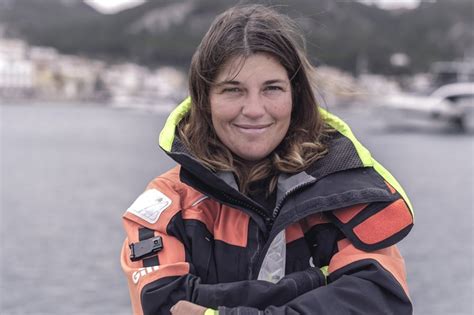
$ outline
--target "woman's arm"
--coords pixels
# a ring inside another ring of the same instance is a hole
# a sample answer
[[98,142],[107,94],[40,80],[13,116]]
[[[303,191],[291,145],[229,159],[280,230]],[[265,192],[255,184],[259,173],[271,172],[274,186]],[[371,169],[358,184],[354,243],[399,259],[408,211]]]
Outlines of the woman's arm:
[[122,267],[127,276],[132,305],[134,314],[169,314],[171,307],[180,300],[184,300],[208,307],[216,308],[221,305],[234,306],[243,305],[257,307],[263,307],[277,303],[281,305],[313,289],[324,285],[325,279],[321,271],[317,268],[313,268],[288,275],[275,284],[266,281],[252,280],[215,284],[203,284],[200,278],[192,273],[193,265],[186,260],[187,254],[181,242],[174,237],[154,231],[153,237],[159,236],[164,246],[157,256],[153,256],[135,261],[130,260],[131,252],[129,244],[140,242],[133,235],[139,235],[139,230],[144,228],[134,222],[125,220],[126,230],[130,231],[128,236],[123,245],[121,261]]
[[328,285],[315,289],[300,296],[282,306],[271,306],[261,309],[245,307],[230,308],[226,307],[218,307],[219,315],[264,315],[270,315],[336,314],[340,315],[347,314],[412,314],[413,310],[407,290],[405,275],[404,262],[395,246],[371,252],[366,252],[356,249],[348,240],[342,240],[339,245],[339,251],[330,262],[329,269]]
[[401,198],[391,202],[376,202],[369,204],[362,204],[343,209],[339,209],[325,214],[329,220],[312,220],[308,218],[308,222],[314,221],[321,224],[308,227],[307,238],[314,242],[315,251],[313,255],[319,267],[328,265],[329,274],[326,285],[306,293],[281,306],[273,305],[261,309],[245,307],[229,308],[222,305],[219,309],[219,315],[248,314],[339,314],[412,314],[412,306],[408,293],[404,261],[395,245],[407,234],[413,225],[413,221],[406,203]]
[[[398,229],[387,228],[376,235],[381,236],[388,230],[391,236],[374,245],[387,244],[385,248],[373,250],[361,248],[364,237],[354,241],[356,237],[366,235],[359,230],[353,234],[344,226],[337,223],[337,230],[343,231],[347,238],[334,244],[337,250],[331,253],[321,266],[328,264],[330,273],[327,279],[328,285],[324,286],[324,278],[319,269],[313,268],[288,275],[276,284],[257,280],[252,280],[215,284],[203,284],[195,271],[186,242],[185,232],[174,231],[173,236],[166,233],[166,227],[172,218],[180,220],[179,209],[171,207],[163,212],[151,233],[151,237],[161,237],[163,248],[153,256],[132,261],[129,245],[140,241],[141,230],[152,227],[129,214],[125,214],[124,221],[127,238],[122,249],[122,265],[128,279],[134,314],[168,314],[171,307],[179,301],[183,300],[211,308],[219,308],[222,314],[246,314],[258,314],[258,310],[273,314],[315,314],[316,309],[323,314],[340,314],[349,313],[353,310],[360,313],[376,313],[384,307],[386,311],[396,310],[403,314],[411,310],[411,304],[406,291],[406,282],[404,274],[404,263],[395,247],[389,246],[405,235],[398,233]],[[358,213],[366,218],[365,212],[376,213],[407,211],[403,203],[396,203],[388,206],[382,204],[376,207],[371,205]],[[365,220],[371,224],[365,224],[369,230],[373,228],[372,224],[376,223],[377,227],[383,227],[383,222],[393,225],[392,221],[383,221]],[[360,221],[359,214],[349,216],[354,219],[342,222],[350,227],[353,220]],[[174,206],[180,203],[171,196]],[[183,227],[178,221],[174,226]],[[405,222],[398,227],[404,227]]]

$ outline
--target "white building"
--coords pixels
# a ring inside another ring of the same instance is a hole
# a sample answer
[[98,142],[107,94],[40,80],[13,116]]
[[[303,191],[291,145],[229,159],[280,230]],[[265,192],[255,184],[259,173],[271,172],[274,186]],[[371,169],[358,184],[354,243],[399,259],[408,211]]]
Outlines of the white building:
[[44,100],[73,101],[103,101],[109,97],[112,102],[130,106],[144,105],[154,107],[162,107],[167,104],[174,104],[186,96],[186,75],[173,67],[164,67],[154,70],[132,63],[126,63],[108,66],[103,62],[77,56],[60,54],[56,49],[48,47],[29,46],[21,40],[0,39],[0,97],[33,98]]
[[13,39],[0,38],[0,56],[4,58],[14,59],[18,60],[22,60],[26,58],[28,47],[27,43],[21,40]]
[[0,38],[0,97],[20,97],[30,95],[32,92],[34,84],[34,66],[30,60],[26,59],[26,55],[28,47],[24,41]]
[[150,71],[146,68],[132,63],[125,63],[123,64],[119,64],[108,67],[102,74],[102,81],[104,82],[105,86],[109,92],[113,102],[118,103],[127,103],[136,101],[140,97],[143,95],[144,83]]
[[100,74],[105,67],[105,64],[101,62],[75,56],[61,55],[55,64],[54,70],[57,76],[57,82],[59,86],[59,91],[65,99],[76,100],[86,100],[94,97]]
[[0,57],[0,89],[12,90],[16,89],[21,90],[29,89],[33,88],[33,65],[31,61],[25,60],[7,60]]
[[153,98],[158,99],[173,99],[177,100],[185,97],[186,85],[186,77],[184,73],[172,67],[161,67],[152,72],[150,72],[146,79],[144,83],[144,93]]
[[28,52],[28,58],[36,63],[40,63],[49,64],[53,63],[59,58],[59,54],[56,49],[50,47],[36,46],[31,46]]

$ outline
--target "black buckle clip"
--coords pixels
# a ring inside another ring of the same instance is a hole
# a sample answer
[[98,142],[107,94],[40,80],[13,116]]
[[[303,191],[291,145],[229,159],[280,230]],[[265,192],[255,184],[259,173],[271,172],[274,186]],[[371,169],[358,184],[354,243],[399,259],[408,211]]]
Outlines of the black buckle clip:
[[136,261],[141,259],[152,255],[158,252],[163,249],[163,244],[161,236],[157,236],[152,238],[148,239],[135,243],[129,244],[129,247],[131,251],[130,259],[133,261]]

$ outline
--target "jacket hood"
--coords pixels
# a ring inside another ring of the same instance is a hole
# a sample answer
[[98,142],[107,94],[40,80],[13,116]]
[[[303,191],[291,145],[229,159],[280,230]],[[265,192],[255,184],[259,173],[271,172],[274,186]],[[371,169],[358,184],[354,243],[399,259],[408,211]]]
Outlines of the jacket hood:
[[[356,138],[347,124],[338,117],[319,107],[323,120],[330,126],[337,131],[329,143],[329,153],[312,165],[307,172],[318,179],[340,171],[364,167],[373,169],[404,198],[413,216],[412,206],[406,194],[401,186],[393,176],[379,163],[374,159],[370,153]],[[186,183],[192,186],[203,187],[207,195],[213,198],[213,192],[219,191],[219,196],[223,194],[232,199],[243,199],[246,203],[246,207],[251,206],[256,213],[264,211],[259,205],[249,198],[239,193],[235,188],[231,186],[220,176],[206,168],[189,152],[179,138],[175,136],[178,124],[184,118],[191,108],[191,100],[189,96],[174,109],[168,118],[159,136],[159,145],[171,158],[181,165],[181,171],[186,179]]]

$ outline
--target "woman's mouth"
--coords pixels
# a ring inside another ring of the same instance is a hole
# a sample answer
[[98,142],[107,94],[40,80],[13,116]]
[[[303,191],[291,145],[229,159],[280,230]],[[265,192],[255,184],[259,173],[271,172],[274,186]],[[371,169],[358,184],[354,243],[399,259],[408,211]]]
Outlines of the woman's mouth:
[[235,127],[241,132],[247,134],[257,134],[265,132],[272,124],[270,123],[268,124],[234,124]]

